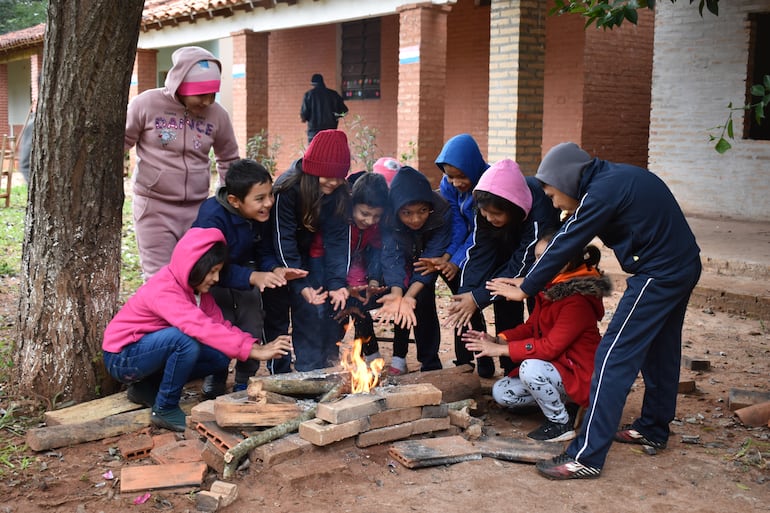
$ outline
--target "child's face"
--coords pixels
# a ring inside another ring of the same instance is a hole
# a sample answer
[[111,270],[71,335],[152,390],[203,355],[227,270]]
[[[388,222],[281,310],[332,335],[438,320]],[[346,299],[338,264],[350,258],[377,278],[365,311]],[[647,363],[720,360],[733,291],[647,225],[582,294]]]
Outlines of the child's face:
[[[551,241],[547,240],[539,240],[536,244],[534,249],[534,253],[535,259],[539,259],[540,257],[545,251],[547,247]],[[568,263],[567,265],[560,269],[560,273],[565,271],[569,265]]]
[[319,184],[322,194],[328,195],[332,193],[340,186],[345,183],[345,179],[340,178],[319,177]]
[[212,94],[207,94],[187,96],[179,96],[179,98],[189,113],[197,117],[202,117],[204,114],[206,109],[215,102],[216,93],[210,93]]
[[452,186],[462,193],[468,192],[472,189],[473,185],[470,179],[459,169],[448,164],[444,164],[444,173]]
[[550,198],[553,204],[554,208],[564,211],[570,215],[574,213],[579,203],[577,200],[567,195],[550,185],[544,184],[543,186],[543,190],[547,197]]
[[203,280],[200,284],[195,287],[195,291],[200,294],[208,292],[219,280],[219,274],[223,267],[223,262],[212,267]]
[[269,181],[262,183],[254,184],[246,195],[243,201],[233,195],[228,195],[227,199],[231,206],[239,211],[240,214],[245,218],[261,222],[269,221],[270,211],[274,203],[274,197],[272,191],[272,185]]
[[422,202],[407,204],[399,209],[397,214],[400,221],[406,226],[412,230],[418,230],[422,228],[427,221],[430,215],[432,210],[430,205]]
[[365,230],[379,223],[384,210],[382,207],[374,207],[360,203],[355,205],[354,205],[352,214],[353,220],[358,229]]
[[479,212],[490,224],[496,228],[500,228],[507,225],[511,222],[508,212],[489,206],[484,206],[486,207],[479,206]]

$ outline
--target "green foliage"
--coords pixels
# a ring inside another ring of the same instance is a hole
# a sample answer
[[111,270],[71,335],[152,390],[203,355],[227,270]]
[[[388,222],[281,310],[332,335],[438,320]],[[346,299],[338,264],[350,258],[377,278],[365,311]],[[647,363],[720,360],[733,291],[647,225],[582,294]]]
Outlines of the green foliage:
[[277,162],[278,154],[282,144],[282,139],[278,136],[273,136],[272,143],[266,130],[262,129],[259,133],[248,139],[246,147],[246,157],[255,160],[260,163],[271,173],[274,177],[277,169]]
[[727,106],[728,110],[726,121],[722,124],[712,128],[711,130],[720,130],[719,135],[709,134],[709,140],[712,142],[716,141],[714,148],[718,153],[723,154],[732,148],[732,145],[728,142],[728,138],[734,140],[734,128],[732,116],[734,111],[753,111],[756,122],[759,124],[765,119],[765,111],[770,103],[770,75],[763,76],[763,83],[753,85],[750,92],[753,98],[760,98],[753,103],[748,104],[738,107],[734,107],[731,101]]
[[0,34],[12,32],[33,26],[46,21],[47,0],[0,0]]
[[402,164],[406,164],[415,160],[417,156],[417,144],[413,141],[410,140],[407,144],[407,149],[400,154],[400,161]]
[[8,208],[4,207],[4,199],[0,199],[0,238],[3,242],[3,251],[0,255],[0,276],[16,276],[20,274],[22,250],[24,237],[25,217],[28,186],[24,184],[11,187],[11,202]]
[[[555,6],[549,10],[549,15],[577,14],[586,18],[586,27],[595,24],[597,28],[610,29],[621,24],[625,21],[636,24],[638,20],[638,9],[645,8],[654,9],[656,0],[580,0],[576,1],[562,0],[554,0]],[[718,15],[718,0],[699,0],[699,14],[703,16],[704,7],[714,15]],[[690,5],[697,0],[689,0]],[[669,0],[674,4],[677,0]]]
[[127,196],[122,209],[122,226],[121,249],[121,287],[120,294],[124,302],[143,282],[138,249],[136,241],[136,236],[134,228],[130,197]]
[[378,130],[365,124],[364,120],[360,115],[356,115],[350,122],[346,117],[345,121],[348,128],[349,140],[353,152],[352,156],[355,161],[362,165],[364,169],[371,171],[375,162],[382,156],[376,142],[376,138],[378,134]]

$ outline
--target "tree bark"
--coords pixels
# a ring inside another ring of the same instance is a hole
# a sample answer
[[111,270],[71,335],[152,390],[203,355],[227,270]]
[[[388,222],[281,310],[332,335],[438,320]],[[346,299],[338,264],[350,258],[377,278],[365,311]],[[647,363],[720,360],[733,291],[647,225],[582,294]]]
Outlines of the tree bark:
[[128,95],[144,1],[82,0],[78,1],[50,0],[48,7],[41,88],[34,132],[30,183],[23,254],[17,342],[14,353],[14,381],[23,395],[32,392],[50,402],[60,399],[86,400],[115,386],[103,370],[101,351],[102,332],[114,313],[118,302],[123,193],[123,141]]

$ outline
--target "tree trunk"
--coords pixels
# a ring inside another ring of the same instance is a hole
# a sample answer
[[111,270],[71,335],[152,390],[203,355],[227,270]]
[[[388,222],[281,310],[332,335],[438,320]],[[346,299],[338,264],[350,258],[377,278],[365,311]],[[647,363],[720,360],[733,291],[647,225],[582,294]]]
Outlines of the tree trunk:
[[43,75],[33,138],[32,169],[23,253],[17,342],[14,354],[15,380],[21,394],[32,393],[51,402],[60,399],[86,400],[115,385],[104,373],[101,354],[102,333],[117,307],[120,275],[121,217],[123,198],[123,141],[128,95],[144,0],[49,0],[43,60]]

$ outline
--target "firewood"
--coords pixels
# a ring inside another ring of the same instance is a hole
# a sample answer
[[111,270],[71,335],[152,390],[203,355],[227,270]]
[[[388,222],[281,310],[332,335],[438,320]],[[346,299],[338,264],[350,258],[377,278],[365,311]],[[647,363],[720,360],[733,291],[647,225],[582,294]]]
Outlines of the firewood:
[[150,408],[139,410],[117,414],[102,419],[72,424],[65,424],[28,430],[26,440],[29,447],[35,451],[39,451],[92,441],[133,432],[150,425]]
[[260,391],[272,392],[284,395],[297,396],[317,396],[327,392],[344,379],[342,373],[325,373],[314,371],[312,372],[299,372],[250,378],[249,391],[249,396],[257,396]]

